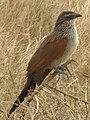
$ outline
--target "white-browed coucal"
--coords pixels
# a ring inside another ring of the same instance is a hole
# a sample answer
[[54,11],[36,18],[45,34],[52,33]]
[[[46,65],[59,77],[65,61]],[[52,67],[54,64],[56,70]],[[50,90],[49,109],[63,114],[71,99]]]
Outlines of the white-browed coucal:
[[81,17],[81,15],[71,11],[63,11],[58,17],[56,21],[54,29],[44,40],[40,46],[36,51],[32,57],[28,65],[27,72],[27,76],[26,74],[27,79],[26,83],[22,91],[18,97],[14,104],[9,112],[10,115],[20,104],[21,103],[23,102],[25,97],[30,89],[34,90],[37,84],[39,86],[45,78],[50,72],[53,68],[57,68],[57,66],[62,65],[67,62],[76,49],[79,42],[78,39],[77,28],[76,30],[75,20],[77,17]]

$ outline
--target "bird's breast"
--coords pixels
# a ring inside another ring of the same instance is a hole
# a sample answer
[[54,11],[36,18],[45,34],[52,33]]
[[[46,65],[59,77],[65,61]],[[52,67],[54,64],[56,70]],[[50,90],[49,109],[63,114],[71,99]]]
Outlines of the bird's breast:
[[78,38],[78,36],[76,28],[73,29],[75,30],[73,30],[68,33],[67,40],[68,40],[66,48],[63,54],[60,58],[53,60],[50,66],[53,67],[58,67],[56,66],[61,65],[67,62],[72,55],[75,51],[79,43]]

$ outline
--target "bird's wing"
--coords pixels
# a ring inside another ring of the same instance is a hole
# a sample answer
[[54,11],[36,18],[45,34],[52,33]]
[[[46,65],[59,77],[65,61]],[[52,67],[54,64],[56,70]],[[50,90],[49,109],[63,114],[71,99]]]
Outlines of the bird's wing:
[[42,69],[46,67],[54,60],[60,58],[63,54],[67,45],[67,40],[66,38],[62,38],[55,33],[50,34],[49,36],[47,36],[38,49],[32,57],[28,65],[27,72],[27,73],[26,77],[30,75],[30,74],[34,72]]

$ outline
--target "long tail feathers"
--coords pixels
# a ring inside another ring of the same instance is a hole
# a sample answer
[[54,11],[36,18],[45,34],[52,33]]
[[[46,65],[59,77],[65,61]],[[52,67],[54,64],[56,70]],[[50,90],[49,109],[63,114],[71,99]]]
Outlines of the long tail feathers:
[[[12,111],[13,113],[18,106],[19,108],[20,103],[22,103],[23,102],[25,97],[27,96],[28,92],[28,90],[31,90],[29,89],[34,90],[36,86],[36,82],[38,86],[40,85],[46,76],[50,73],[51,69],[48,69],[42,72],[41,70],[39,73],[36,74],[39,76],[39,79],[38,80],[36,76],[35,78],[35,74],[33,74],[29,76],[28,77],[27,81],[22,91],[15,102],[14,103],[14,104],[10,110],[8,115],[9,117],[11,113],[12,115]],[[41,79],[40,77],[41,76]]]
[[10,110],[9,113],[10,114],[15,111],[16,108],[19,107],[20,103],[22,103],[24,100],[24,96],[25,98],[27,94],[29,89],[30,89],[32,78],[33,80],[33,76],[31,75],[32,76],[28,77],[27,81],[22,91],[15,102],[14,103],[14,104]]

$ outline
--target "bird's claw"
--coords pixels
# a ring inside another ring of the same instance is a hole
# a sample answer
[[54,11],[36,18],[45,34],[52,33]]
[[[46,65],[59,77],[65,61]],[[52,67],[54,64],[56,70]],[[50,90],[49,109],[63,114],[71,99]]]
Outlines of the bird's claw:
[[61,66],[59,66],[53,69],[55,70],[54,73],[57,73],[60,78],[61,73],[62,74],[63,74],[67,76],[68,79],[68,74],[65,72],[67,71],[71,77],[71,74],[67,66],[72,62],[78,63],[74,60],[72,59],[66,62],[66,63]]
[[57,73],[59,77],[62,73],[63,74],[66,75],[68,79],[68,74],[64,71],[66,71],[66,68],[61,66],[56,67],[58,68],[53,68],[55,69],[55,73]]

